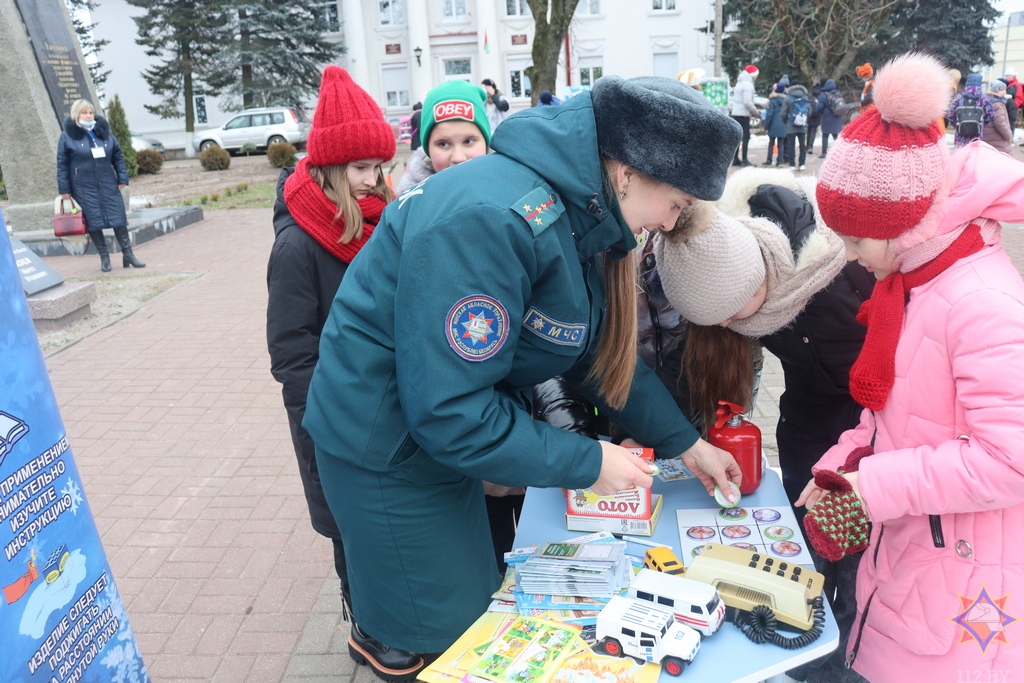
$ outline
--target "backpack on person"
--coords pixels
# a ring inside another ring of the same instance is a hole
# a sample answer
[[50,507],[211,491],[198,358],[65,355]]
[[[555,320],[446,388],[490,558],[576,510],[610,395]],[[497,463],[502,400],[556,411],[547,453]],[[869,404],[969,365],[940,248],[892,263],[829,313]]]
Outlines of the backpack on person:
[[841,92],[837,89],[835,89],[827,92],[827,107],[833,114],[838,115],[840,114],[840,108],[846,105]]
[[977,138],[981,136],[983,128],[983,124],[984,112],[976,97],[964,97],[962,103],[955,111],[956,125],[956,136],[969,140]]
[[788,123],[792,126],[799,128],[806,127],[810,113],[810,102],[806,97],[801,96],[794,99],[790,112]]

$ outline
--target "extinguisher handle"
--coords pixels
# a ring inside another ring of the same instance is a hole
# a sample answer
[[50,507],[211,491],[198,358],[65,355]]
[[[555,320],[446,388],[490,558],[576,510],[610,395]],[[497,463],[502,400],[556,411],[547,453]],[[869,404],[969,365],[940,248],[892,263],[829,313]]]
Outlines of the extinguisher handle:
[[728,401],[720,400],[717,402],[719,407],[716,411],[716,418],[715,427],[719,429],[725,426],[726,422],[735,415],[742,415],[744,411],[743,407]]

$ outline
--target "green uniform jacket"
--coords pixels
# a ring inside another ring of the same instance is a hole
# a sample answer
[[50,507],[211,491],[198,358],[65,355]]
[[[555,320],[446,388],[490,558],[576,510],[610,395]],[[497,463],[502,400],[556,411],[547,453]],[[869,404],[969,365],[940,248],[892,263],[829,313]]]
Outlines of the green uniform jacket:
[[[340,526],[349,558],[355,620],[370,634],[397,648],[428,652],[446,649],[485,608],[497,580],[483,503],[481,479],[509,486],[583,488],[597,481],[602,455],[597,442],[530,419],[530,387],[559,374],[580,385],[597,350],[604,308],[600,255],[621,259],[636,242],[605,196],[590,95],[586,92],[559,107],[527,110],[505,121],[492,139],[494,153],[444,171],[411,188],[387,208],[372,238],[353,261],[335,299],[323,333],[303,424],[316,442],[325,493]],[[655,447],[660,457],[675,457],[699,438],[654,373],[639,361],[630,400],[622,411],[610,411],[592,391],[585,392],[642,443]]]

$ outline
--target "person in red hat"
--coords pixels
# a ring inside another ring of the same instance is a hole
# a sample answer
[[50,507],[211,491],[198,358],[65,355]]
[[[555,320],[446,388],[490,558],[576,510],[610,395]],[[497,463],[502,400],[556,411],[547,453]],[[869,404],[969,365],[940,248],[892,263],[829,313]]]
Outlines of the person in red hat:
[[1001,222],[1024,223],[1024,165],[977,139],[951,155],[936,121],[950,102],[946,68],[931,56],[913,53],[896,58],[876,74],[874,104],[843,130],[820,171],[816,194],[821,217],[843,239],[848,260],[856,260],[876,276],[875,288],[857,317],[867,328],[864,344],[850,371],[850,394],[865,408],[857,427],[844,433],[813,469],[815,476],[795,503],[810,508],[805,523],[810,541],[826,556],[838,557],[868,545],[857,575],[857,616],[849,640],[846,664],[874,683],[948,680],[951,671],[1024,672],[1024,650],[1009,640],[1024,608],[1015,588],[1024,585],[1024,556],[1019,533],[1024,519],[1024,409],[1024,281],[1000,244]]
[[[332,540],[346,618],[352,609],[346,560],[340,531],[326,501],[317,467],[314,443],[301,424],[305,413],[307,391],[319,354],[319,339],[334,297],[350,263],[371,236],[391,195],[380,166],[396,154],[396,138],[376,102],[340,67],[328,65],[323,74],[317,106],[307,146],[308,155],[294,168],[285,168],[279,178],[273,220],[276,236],[268,266],[267,340],[273,376],[283,385],[282,393],[313,529]],[[372,667],[388,673],[421,668],[421,655],[387,647],[352,624],[350,644]]]

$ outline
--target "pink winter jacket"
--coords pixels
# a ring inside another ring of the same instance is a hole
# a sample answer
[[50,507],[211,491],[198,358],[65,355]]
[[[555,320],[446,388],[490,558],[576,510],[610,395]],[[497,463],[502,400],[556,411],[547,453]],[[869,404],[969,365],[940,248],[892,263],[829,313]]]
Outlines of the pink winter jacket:
[[[857,650],[853,668],[874,683],[890,681],[957,682],[958,672],[968,672],[966,680],[1024,681],[1024,283],[1000,244],[995,244],[957,262],[933,280],[911,291],[895,359],[896,381],[882,411],[863,411],[861,422],[822,457],[814,469],[838,470],[852,449],[873,443],[875,454],[860,462],[859,486],[872,527],[871,542],[860,564],[857,582],[858,615],[848,642],[850,651]],[[935,234],[941,234],[980,217],[1024,223],[1024,165],[975,141],[950,159],[952,190]],[[964,611],[960,596],[974,602],[984,588],[993,601],[1008,595],[1003,611],[1018,620],[1005,627],[1009,645],[992,641],[983,652],[975,639],[960,645],[965,629],[952,620]]]

